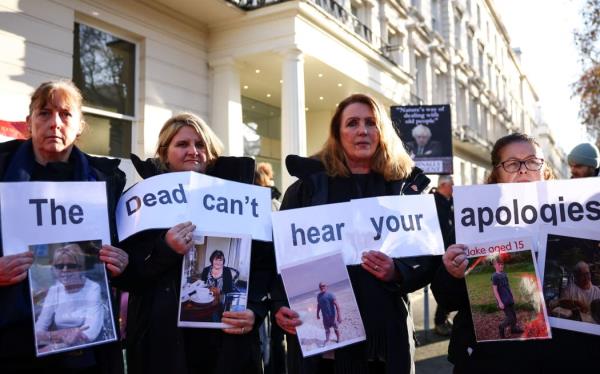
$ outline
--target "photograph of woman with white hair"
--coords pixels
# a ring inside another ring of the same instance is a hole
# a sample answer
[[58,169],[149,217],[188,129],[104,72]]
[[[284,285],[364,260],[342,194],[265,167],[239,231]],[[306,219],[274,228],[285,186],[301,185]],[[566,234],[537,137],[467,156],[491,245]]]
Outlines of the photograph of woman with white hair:
[[[89,278],[95,270],[86,266],[86,255],[82,249],[83,243],[63,243],[58,246],[51,245],[47,246],[50,259],[51,272],[54,283],[47,288],[46,294],[42,301],[36,305],[36,295],[41,295],[47,286],[46,282],[41,281],[40,287],[33,287],[32,293],[37,317],[35,321],[35,332],[38,356],[55,352],[73,349],[89,345],[99,340],[106,341],[115,339],[114,326],[106,326],[107,333],[100,337],[109,310],[106,280],[103,286]],[[41,273],[45,265],[40,265],[31,268]],[[43,279],[43,275],[38,273],[37,278]],[[97,278],[106,278],[102,273]],[[96,259],[98,255],[88,257]]]

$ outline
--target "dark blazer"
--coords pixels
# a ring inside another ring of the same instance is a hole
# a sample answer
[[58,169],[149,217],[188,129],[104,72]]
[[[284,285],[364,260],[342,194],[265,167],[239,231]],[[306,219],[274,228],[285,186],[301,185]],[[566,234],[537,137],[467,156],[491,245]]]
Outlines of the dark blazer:
[[[394,258],[396,269],[401,275],[402,281],[398,283],[383,283],[357,265],[347,267],[367,336],[367,341],[335,350],[335,373],[368,373],[369,360],[380,358],[386,361],[387,374],[400,374],[412,372],[414,344],[413,331],[408,302],[408,293],[418,290],[429,283],[439,263],[439,257]],[[429,179],[417,168],[406,180],[386,181],[381,175],[372,173],[367,176],[366,187],[363,192],[353,177],[328,177],[321,163],[314,159],[301,158],[297,156],[288,156],[286,164],[291,175],[299,177],[298,181],[288,188],[283,199],[282,210],[332,203],[344,202],[354,198],[408,194],[419,194],[429,184]],[[288,335],[288,369],[290,373],[317,373],[322,358],[318,356],[302,359],[297,337]],[[283,302],[275,308],[285,305],[282,287],[278,284],[273,293]]]
[[417,154],[418,146],[415,141],[410,141],[406,143],[407,149],[411,156],[418,157],[437,157],[442,156],[442,147],[439,141],[431,140],[423,147],[423,153],[419,155]]
[[[123,241],[122,247],[129,252],[131,272],[124,287],[130,291],[126,342],[129,373],[186,373],[190,372],[215,373],[261,373],[260,343],[257,329],[267,312],[264,302],[275,272],[275,262],[273,250],[269,243],[253,241],[251,256],[251,272],[247,307],[255,313],[255,329],[246,335],[228,335],[217,329],[178,328],[177,323],[182,261],[183,257],[172,250],[164,240],[165,230],[150,230],[137,234]],[[249,158],[221,157],[205,174],[245,183],[252,183],[254,176],[254,160]],[[143,161],[132,155],[134,165],[141,176],[147,178],[162,172],[154,159]]]

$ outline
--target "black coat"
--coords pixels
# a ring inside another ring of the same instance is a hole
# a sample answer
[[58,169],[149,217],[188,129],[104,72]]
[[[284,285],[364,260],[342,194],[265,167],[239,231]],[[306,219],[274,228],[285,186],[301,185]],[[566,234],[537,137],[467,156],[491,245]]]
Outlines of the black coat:
[[[130,270],[125,287],[130,291],[127,328],[127,353],[129,373],[184,373],[191,372],[214,373],[262,373],[261,365],[260,344],[257,329],[267,312],[264,301],[275,271],[274,253],[269,243],[252,241],[250,281],[247,307],[255,313],[255,327],[252,332],[242,335],[228,335],[217,329],[178,328],[177,324],[182,261],[183,257],[172,250],[164,240],[165,230],[149,230],[130,237],[121,244],[130,255]],[[206,174],[226,179],[252,184],[254,176],[254,160],[248,158],[220,157],[215,164]],[[132,159],[140,175],[145,178],[161,173],[154,160],[142,161],[132,154]]]
[[[368,373],[368,360],[380,358],[386,362],[386,373],[400,374],[414,372],[413,356],[414,352],[414,329],[410,315],[407,294],[423,287],[429,283],[439,263],[439,257],[398,258],[394,259],[396,270],[400,273],[402,281],[398,283],[383,283],[357,265],[347,267],[367,336],[367,341],[335,350],[335,373]],[[286,163],[290,174],[299,177],[298,181],[288,188],[283,199],[282,210],[332,203],[345,202],[355,198],[408,194],[419,194],[429,184],[429,179],[416,168],[406,180],[386,181],[381,175],[373,173],[368,175],[365,189],[351,177],[328,177],[319,161],[289,155]],[[297,336],[288,336],[288,369],[290,373],[316,373],[320,364],[320,356],[303,359],[301,355]],[[275,290],[282,291],[280,283]],[[278,295],[279,300],[284,300],[284,296]]]
[[[29,302],[29,284],[27,279],[22,282],[8,287],[0,287],[0,320],[10,319],[8,326],[0,327],[0,373],[12,372],[9,368],[11,361],[18,366],[24,363],[34,370],[44,372],[49,369],[81,365],[86,365],[90,362],[90,358],[96,361],[102,373],[123,373],[123,367],[121,351],[118,342],[100,345],[96,347],[53,355],[41,358],[35,358],[35,348],[32,318],[31,314],[17,316],[9,314],[12,307],[20,300],[24,298]],[[125,185],[125,175],[118,167],[120,160],[97,157],[84,154],[98,181],[106,181],[107,199],[111,239],[112,244],[117,242],[116,224],[114,218],[116,205]],[[7,169],[17,149],[25,141],[19,140],[0,143],[0,176],[4,177]],[[113,303],[113,311],[118,312],[117,304]],[[118,282],[118,278],[113,278],[110,283]],[[85,355],[85,362],[80,362]],[[2,255],[2,249],[0,244],[0,255]]]

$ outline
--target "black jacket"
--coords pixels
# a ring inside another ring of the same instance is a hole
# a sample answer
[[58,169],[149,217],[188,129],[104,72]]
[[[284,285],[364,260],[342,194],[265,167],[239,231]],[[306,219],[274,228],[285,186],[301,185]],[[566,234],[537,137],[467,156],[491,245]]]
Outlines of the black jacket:
[[[257,328],[267,314],[264,301],[275,270],[273,251],[269,243],[253,241],[252,246],[248,307],[255,313],[255,327],[252,332],[244,335],[230,335],[214,329],[177,328],[182,256],[173,251],[164,240],[165,230],[148,230],[126,239],[121,245],[130,255],[130,271],[124,287],[130,291],[127,328],[127,352],[129,373],[185,373],[200,370],[204,373],[261,373],[260,348]],[[205,174],[239,182],[252,183],[254,176],[254,160],[247,158],[221,157]],[[155,160],[142,161],[132,154],[133,163],[140,175],[145,178],[161,173]]]
[[[10,313],[11,310],[20,299],[29,300],[29,284],[26,280],[18,284],[6,287],[0,287],[0,325],[4,326],[0,328],[0,369],[9,361],[20,362],[27,362],[30,368],[43,369],[85,365],[90,362],[90,353],[99,365],[102,373],[120,373],[124,371],[119,343],[109,343],[92,348],[59,354],[36,359],[31,310],[25,315],[15,315]],[[120,160],[97,157],[84,154],[97,179],[106,182],[111,241],[114,245],[117,241],[117,232],[114,218],[116,205],[125,185],[125,175],[118,167]],[[24,143],[23,139],[0,143],[0,176],[3,178],[16,150]],[[81,362],[81,356],[89,355],[85,362]],[[118,306],[113,302],[113,311],[118,312]],[[111,283],[117,282],[119,278],[111,279]],[[0,255],[3,254],[0,242]]]
[[[379,358],[385,360],[387,373],[401,374],[414,372],[413,356],[414,350],[414,330],[410,315],[407,294],[423,287],[429,283],[439,263],[439,258],[435,257],[394,258],[397,271],[401,274],[402,281],[398,283],[383,283],[357,265],[347,267],[367,336],[367,342],[355,344],[335,350],[335,373],[368,373],[368,360]],[[291,175],[299,177],[298,181],[288,188],[283,199],[282,209],[298,208],[331,203],[345,202],[354,198],[408,194],[420,194],[429,183],[429,179],[416,168],[406,180],[386,181],[381,175],[373,173],[369,174],[364,188],[351,177],[328,177],[320,161],[294,156],[288,156],[286,164]],[[301,355],[297,337],[288,336],[288,369],[290,373],[315,373],[321,359],[319,356],[303,359]],[[278,285],[279,293],[282,287]]]

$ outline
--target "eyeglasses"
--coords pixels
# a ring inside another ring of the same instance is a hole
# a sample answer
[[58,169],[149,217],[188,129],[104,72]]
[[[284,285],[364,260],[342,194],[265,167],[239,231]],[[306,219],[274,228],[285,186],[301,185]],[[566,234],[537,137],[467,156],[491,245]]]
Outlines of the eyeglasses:
[[55,269],[60,270],[74,270],[79,268],[79,265],[75,263],[66,263],[64,264],[55,264],[53,265]]
[[499,163],[495,168],[501,167],[508,173],[515,173],[519,171],[523,164],[527,170],[532,171],[537,171],[541,169],[544,163],[544,159],[536,158],[530,158],[526,160],[509,160]]

